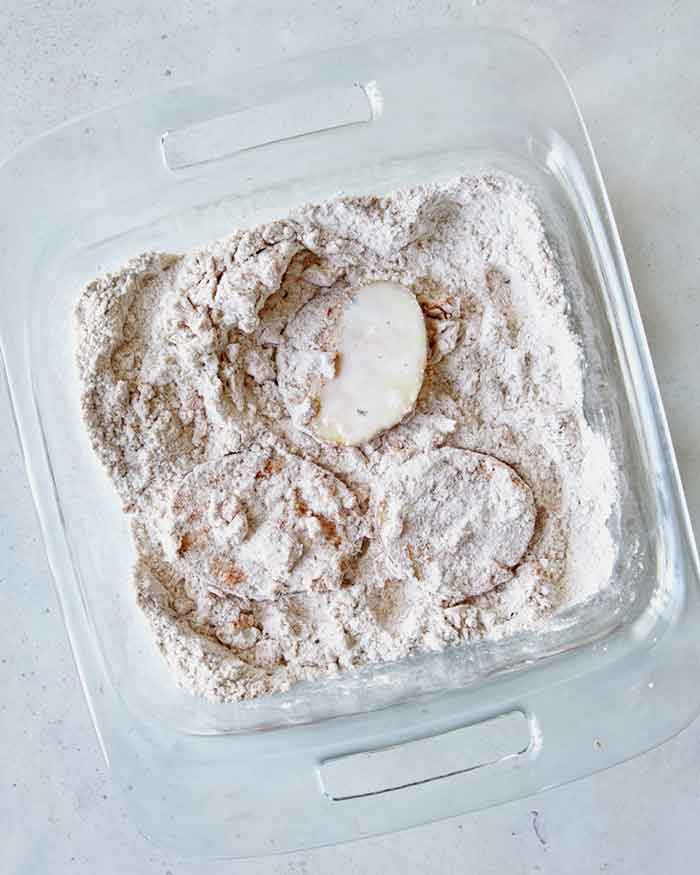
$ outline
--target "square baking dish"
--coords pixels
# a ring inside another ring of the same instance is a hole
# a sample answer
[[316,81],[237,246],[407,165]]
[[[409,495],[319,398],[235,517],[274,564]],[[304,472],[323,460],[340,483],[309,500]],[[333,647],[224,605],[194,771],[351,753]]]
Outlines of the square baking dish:
[[[593,150],[570,89],[557,65],[535,45],[507,31],[476,30],[426,33],[315,55],[151,95],[76,120],[25,146],[0,167],[0,246],[0,343],[24,459],[75,660],[105,756],[140,830],[161,844],[188,856],[248,856],[314,846],[407,827],[516,798],[608,767],[662,742],[685,727],[699,711],[700,617],[698,561],[673,451],[627,268]],[[622,496],[611,525],[620,548],[613,587],[555,617],[545,631],[462,646],[295,687],[289,693],[233,705],[211,705],[179,689],[156,650],[129,585],[133,550],[129,529],[111,485],[95,460],[80,419],[71,312],[82,284],[145,249],[178,251],[282,214],[294,205],[346,193],[385,192],[411,184],[487,170],[514,173],[534,187],[554,243],[572,253],[586,290],[569,301],[571,318],[584,346],[586,415],[610,443],[621,473]]]

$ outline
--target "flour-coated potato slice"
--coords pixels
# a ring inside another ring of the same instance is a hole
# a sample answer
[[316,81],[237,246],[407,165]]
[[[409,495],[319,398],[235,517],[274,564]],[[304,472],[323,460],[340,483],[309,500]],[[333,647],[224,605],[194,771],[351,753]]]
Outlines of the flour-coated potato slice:
[[487,455],[449,446],[416,454],[403,462],[388,462],[379,483],[376,499],[376,516],[379,533],[387,553],[389,569],[399,578],[413,579],[438,592],[448,601],[482,594],[509,580],[514,566],[521,560],[533,536],[536,510],[530,487],[509,466]]
[[366,524],[353,492],[332,474],[313,463],[276,449],[255,447],[197,467],[178,484],[163,524],[163,544],[167,556],[193,585],[249,598],[269,598],[278,594],[333,590],[341,586],[348,561],[361,550]]

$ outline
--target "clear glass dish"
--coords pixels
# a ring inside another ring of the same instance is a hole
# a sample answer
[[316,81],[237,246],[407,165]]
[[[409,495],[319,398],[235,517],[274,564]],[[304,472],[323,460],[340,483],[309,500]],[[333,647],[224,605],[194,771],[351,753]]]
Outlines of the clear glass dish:
[[[590,141],[569,88],[557,66],[534,44],[505,31],[432,32],[316,55],[148,96],[67,124],[26,146],[0,167],[0,245],[0,341],[25,462],[76,663],[105,756],[142,832],[184,855],[245,856],[315,846],[398,829],[513,799],[602,769],[660,743],[688,724],[699,710],[698,562],[670,439],[625,260]],[[293,205],[338,194],[375,192],[486,169],[512,172],[535,187],[553,236],[572,252],[587,291],[569,304],[586,353],[586,412],[593,426],[610,436],[625,486],[614,525],[619,547],[615,586],[556,618],[545,632],[460,647],[297,687],[287,694],[234,705],[208,705],[179,690],[155,648],[128,584],[133,556],[129,529],[108,479],[95,460],[80,421],[71,319],[75,299],[83,283],[145,249],[178,251],[286,212]],[[518,718],[519,731],[497,742],[504,715]]]

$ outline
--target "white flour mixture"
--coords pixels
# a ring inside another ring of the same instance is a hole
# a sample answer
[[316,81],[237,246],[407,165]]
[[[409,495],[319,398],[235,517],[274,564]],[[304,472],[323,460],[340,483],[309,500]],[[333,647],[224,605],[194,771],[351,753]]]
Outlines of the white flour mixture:
[[[146,253],[84,289],[77,308],[83,415],[93,444],[132,519],[138,555],[134,576],[139,600],[164,654],[187,689],[220,702],[284,690],[294,683],[375,661],[543,626],[554,611],[588,597],[608,583],[616,554],[606,523],[616,497],[614,470],[606,440],[592,431],[583,416],[580,348],[567,320],[567,295],[582,294],[574,276],[564,276],[530,191],[513,177],[483,176],[421,186],[385,197],[344,198],[301,208],[287,218],[224,238],[186,256]],[[360,446],[336,446],[319,439],[319,399],[339,373],[339,327],[344,309],[360,289],[377,282],[399,284],[414,294],[423,311],[428,341],[427,366],[415,406],[402,421]]]

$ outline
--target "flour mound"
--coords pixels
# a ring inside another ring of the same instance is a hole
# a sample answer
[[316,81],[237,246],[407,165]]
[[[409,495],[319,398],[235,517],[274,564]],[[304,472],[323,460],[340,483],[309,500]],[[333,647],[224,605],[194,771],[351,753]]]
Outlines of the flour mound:
[[320,292],[300,309],[287,326],[282,344],[277,352],[277,363],[280,391],[293,422],[297,427],[314,434],[314,422],[319,410],[319,398],[323,386],[336,375],[340,327],[343,310],[349,300],[349,293],[346,289],[332,288]]

